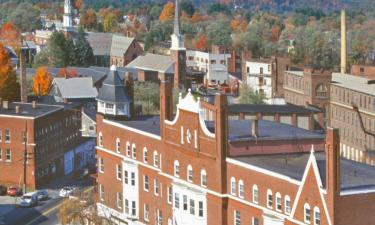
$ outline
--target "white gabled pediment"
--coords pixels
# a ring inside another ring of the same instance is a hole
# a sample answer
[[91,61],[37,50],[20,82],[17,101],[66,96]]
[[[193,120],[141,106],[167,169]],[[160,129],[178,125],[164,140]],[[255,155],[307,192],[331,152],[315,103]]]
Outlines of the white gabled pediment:
[[179,97],[179,102],[177,105],[177,109],[180,109],[196,113],[199,113],[200,105],[200,100],[199,96],[197,101],[194,97],[191,93],[191,89],[189,89],[188,92],[184,98],[182,98],[182,94],[180,92]]

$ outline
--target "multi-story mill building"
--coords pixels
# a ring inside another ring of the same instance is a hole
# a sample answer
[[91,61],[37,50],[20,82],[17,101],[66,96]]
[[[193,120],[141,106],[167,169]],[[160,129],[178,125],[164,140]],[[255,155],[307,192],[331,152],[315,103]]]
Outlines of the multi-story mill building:
[[[167,81],[161,81],[160,100],[160,115],[135,117],[130,114],[117,116],[97,113],[98,200],[97,205],[100,214],[119,224],[210,224],[234,225],[247,224],[273,225],[312,224],[343,225],[350,224],[371,224],[375,217],[372,212],[375,208],[375,170],[369,166],[339,158],[340,150],[338,130],[328,128],[325,146],[323,135],[287,125],[266,121],[228,121],[228,109],[225,95],[217,95],[214,104],[196,100],[190,92],[184,97],[180,96],[176,112],[173,116],[172,84]],[[204,121],[203,109],[209,109],[213,114],[213,121]],[[130,99],[125,86],[119,99]],[[130,104],[131,99],[122,103],[115,100],[119,104]],[[113,76],[119,76],[113,67]],[[316,149],[310,152],[312,146]]]

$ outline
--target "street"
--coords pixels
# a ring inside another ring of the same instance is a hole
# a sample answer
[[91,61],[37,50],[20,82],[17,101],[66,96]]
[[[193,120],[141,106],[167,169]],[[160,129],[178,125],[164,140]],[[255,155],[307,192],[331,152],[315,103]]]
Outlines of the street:
[[[25,208],[17,207],[17,206],[13,209],[12,209],[4,215],[0,217],[0,225],[55,225],[59,224],[59,209],[65,198],[59,197],[59,192],[62,187],[67,186],[73,186],[79,189],[85,190],[90,189],[91,183],[89,179],[78,181],[72,180],[69,175],[58,179],[44,187],[49,193],[50,199],[44,201],[40,201],[36,207]],[[0,202],[2,198],[6,198],[0,195]],[[14,207],[14,203],[13,205],[10,207]]]

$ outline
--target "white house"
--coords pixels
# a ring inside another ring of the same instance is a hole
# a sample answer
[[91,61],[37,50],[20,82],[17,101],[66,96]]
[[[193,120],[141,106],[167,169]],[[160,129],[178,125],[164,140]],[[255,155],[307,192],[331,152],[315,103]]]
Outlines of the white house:
[[263,60],[261,61],[257,60],[253,60],[251,61],[246,61],[246,69],[247,83],[252,90],[256,93],[264,94],[267,100],[273,97],[272,88],[272,61],[270,60]]

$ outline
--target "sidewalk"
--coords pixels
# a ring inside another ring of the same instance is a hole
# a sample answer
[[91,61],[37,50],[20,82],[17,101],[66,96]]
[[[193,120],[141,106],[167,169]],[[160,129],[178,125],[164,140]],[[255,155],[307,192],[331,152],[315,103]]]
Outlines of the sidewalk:
[[0,225],[6,224],[4,222],[4,217],[9,213],[16,208],[17,204],[18,204],[19,198],[6,196],[0,196]]

